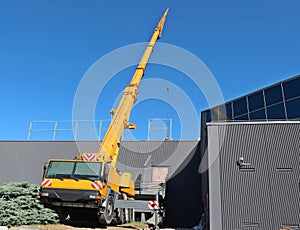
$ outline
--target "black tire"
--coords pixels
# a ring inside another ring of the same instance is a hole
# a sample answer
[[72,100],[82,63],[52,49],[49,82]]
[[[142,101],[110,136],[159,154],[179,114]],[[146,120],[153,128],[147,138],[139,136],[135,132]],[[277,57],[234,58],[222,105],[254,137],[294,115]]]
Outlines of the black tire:
[[134,222],[135,221],[133,211],[133,209],[129,208],[131,209],[128,209],[129,222]]
[[98,215],[98,221],[101,225],[105,226],[106,224],[103,213],[99,214]]
[[125,210],[124,208],[120,208],[118,214],[119,212],[119,218],[120,224],[125,224],[126,223]]
[[110,196],[107,201],[106,206],[103,213],[103,217],[106,223],[106,224],[110,224],[112,222],[114,215],[114,200],[112,196]]
[[60,221],[60,223],[65,224],[69,222],[70,220],[70,215],[68,210],[60,207],[59,207],[55,210],[59,217]]

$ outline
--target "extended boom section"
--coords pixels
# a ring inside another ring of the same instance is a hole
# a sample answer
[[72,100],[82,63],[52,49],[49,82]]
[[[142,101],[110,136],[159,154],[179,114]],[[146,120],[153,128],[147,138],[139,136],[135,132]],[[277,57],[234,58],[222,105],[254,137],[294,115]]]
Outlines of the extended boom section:
[[111,162],[112,167],[115,167],[118,156],[119,150],[119,145],[124,129],[128,128],[133,129],[137,126],[129,122],[130,114],[133,105],[136,101],[136,98],[138,94],[138,87],[144,74],[149,59],[154,48],[156,42],[161,36],[163,28],[166,18],[168,12],[168,8],[159,22],[145,51],[142,57],[130,83],[126,87],[123,93],[123,95],[118,107],[114,114],[113,118],[97,154],[97,158],[98,158],[107,162]]

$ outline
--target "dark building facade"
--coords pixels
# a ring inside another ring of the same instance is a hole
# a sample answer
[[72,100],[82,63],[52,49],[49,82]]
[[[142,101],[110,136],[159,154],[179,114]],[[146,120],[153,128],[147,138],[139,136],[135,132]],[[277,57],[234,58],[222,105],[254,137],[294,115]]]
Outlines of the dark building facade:
[[300,81],[299,75],[228,102],[222,105],[201,112],[201,158],[205,163],[203,168],[209,168],[205,172],[202,168],[201,185],[202,197],[208,197],[207,213],[210,229],[279,229],[286,226],[292,229],[300,229],[299,196],[299,190],[300,136]]
[[295,77],[275,84],[228,102],[222,105],[202,112],[203,125],[207,122],[222,121],[255,121],[290,120],[296,120],[300,118],[300,75]]
[[[258,230],[270,230],[286,228],[299,230],[300,222],[299,202],[300,198],[299,185],[300,179],[300,122],[296,121],[281,121],[279,122],[242,122],[210,123],[207,128],[213,144],[208,144],[208,162],[210,166],[208,172],[209,216],[210,229],[217,230],[245,229]],[[243,158],[243,164],[239,161]]]

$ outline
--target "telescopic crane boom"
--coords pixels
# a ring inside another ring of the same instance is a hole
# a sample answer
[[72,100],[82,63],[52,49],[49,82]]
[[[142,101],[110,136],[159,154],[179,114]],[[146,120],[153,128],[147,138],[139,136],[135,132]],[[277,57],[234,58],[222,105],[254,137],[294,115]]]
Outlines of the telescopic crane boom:
[[111,122],[103,140],[96,155],[96,160],[98,160],[106,162],[111,163],[112,167],[115,167],[118,156],[119,150],[119,146],[120,142],[124,129],[135,129],[137,126],[129,122],[130,113],[132,109],[133,104],[136,102],[136,98],[138,94],[138,87],[144,74],[147,64],[155,45],[156,41],[161,37],[163,29],[167,14],[169,9],[167,9],[155,29],[151,39],[147,46],[141,59],[137,67],[130,83],[128,84],[123,92],[123,95],[119,104],[116,110],[111,110],[111,114],[114,116]]

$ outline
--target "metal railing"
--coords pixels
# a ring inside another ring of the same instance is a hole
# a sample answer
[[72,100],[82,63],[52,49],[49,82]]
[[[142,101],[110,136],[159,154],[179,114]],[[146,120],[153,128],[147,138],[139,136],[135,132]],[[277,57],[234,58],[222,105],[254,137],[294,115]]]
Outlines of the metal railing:
[[[111,120],[54,120],[44,121],[40,120],[38,121],[31,121],[28,132],[27,139],[28,141],[33,140],[54,140],[52,141],[61,140],[95,140],[95,136],[99,142],[102,140],[109,125]],[[172,140],[172,119],[166,118],[152,118],[148,120],[148,140]],[[34,134],[38,134],[38,138],[33,138]],[[59,134],[65,134],[61,137],[58,137]],[[84,135],[84,132],[86,132],[89,135]],[[42,133],[47,135],[43,137]],[[65,138],[68,136],[70,138]]]
[[35,133],[48,132],[50,137],[51,135],[53,141],[57,140],[57,134],[60,132],[67,132],[72,135],[74,140],[78,140],[78,134],[83,131],[96,132],[97,138],[100,141],[104,137],[101,135],[106,133],[102,131],[108,130],[107,129],[109,125],[110,121],[111,120],[55,120],[51,121],[31,121],[28,133],[27,140],[32,140],[32,134]]
[[172,140],[172,119],[168,118],[151,118],[149,119],[148,120],[148,140],[153,140],[153,135],[154,137],[153,132],[157,131],[163,131],[163,133],[161,132],[157,135],[160,137],[154,139],[161,139],[168,140]]

